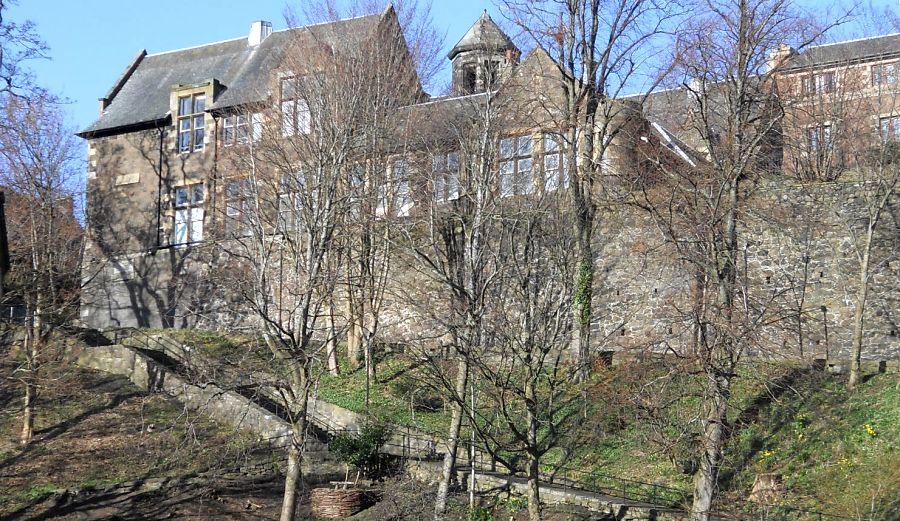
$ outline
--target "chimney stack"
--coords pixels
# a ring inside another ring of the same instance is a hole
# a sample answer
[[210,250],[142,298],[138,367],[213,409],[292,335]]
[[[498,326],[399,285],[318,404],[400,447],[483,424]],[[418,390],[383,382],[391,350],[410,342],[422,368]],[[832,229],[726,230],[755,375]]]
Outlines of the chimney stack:
[[250,32],[248,38],[248,43],[250,46],[254,46],[258,45],[272,33],[272,23],[265,21],[256,21],[251,24]]
[[781,43],[778,47],[770,52],[767,58],[767,67],[769,71],[771,71],[781,66],[788,59],[797,53],[792,47],[785,43]]

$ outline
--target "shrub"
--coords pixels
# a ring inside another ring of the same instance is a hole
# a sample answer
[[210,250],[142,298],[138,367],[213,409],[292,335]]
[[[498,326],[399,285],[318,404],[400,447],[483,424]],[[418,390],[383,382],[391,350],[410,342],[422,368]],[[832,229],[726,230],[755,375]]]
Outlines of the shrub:
[[378,473],[380,466],[380,457],[379,450],[389,439],[391,435],[390,427],[381,423],[371,422],[364,425],[358,433],[346,433],[335,436],[329,444],[330,451],[341,461],[348,465],[356,466],[366,477],[375,477]]

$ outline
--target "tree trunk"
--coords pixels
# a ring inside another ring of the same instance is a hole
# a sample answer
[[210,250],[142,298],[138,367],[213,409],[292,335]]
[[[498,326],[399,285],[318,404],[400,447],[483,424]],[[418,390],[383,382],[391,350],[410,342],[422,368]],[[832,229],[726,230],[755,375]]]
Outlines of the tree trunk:
[[708,374],[707,397],[709,404],[702,427],[702,451],[698,473],[695,479],[694,494],[691,516],[694,521],[709,521],[714,495],[716,491],[719,467],[726,437],[725,426],[729,388],[729,378],[722,375]]
[[[593,281],[594,276],[593,255],[591,241],[592,219],[587,215],[578,215],[577,219],[578,247],[578,264],[575,299],[573,308],[574,320],[572,347],[580,367],[579,374],[582,381],[586,380],[590,375],[591,351],[591,332]],[[579,214],[583,212],[579,210]]]
[[443,520],[446,507],[447,499],[451,482],[455,476],[456,454],[459,444],[459,439],[463,413],[462,401],[465,397],[468,374],[468,363],[466,358],[461,356],[459,361],[455,389],[456,396],[452,403],[452,412],[451,423],[447,443],[447,450],[445,454],[442,469],[442,475],[435,501],[435,521]]
[[32,312],[25,328],[26,335],[25,340],[26,375],[22,379],[24,386],[24,398],[22,428],[20,436],[20,444],[25,445],[30,443],[33,436],[34,408],[36,397],[36,377],[38,360],[37,346],[38,336],[41,331],[35,331],[39,326],[35,325],[34,313]]
[[337,333],[334,321],[334,307],[329,307],[326,314],[326,329],[328,337],[326,344],[326,349],[327,365],[329,372],[332,376],[339,376],[339,369],[337,357]]
[[301,468],[302,462],[302,450],[305,442],[306,426],[306,414],[308,403],[308,367],[300,362],[296,362],[291,371],[291,387],[292,403],[288,404],[290,411],[292,433],[290,446],[288,448],[288,460],[280,521],[293,521],[297,503],[298,491],[302,476]]
[[362,345],[362,334],[360,320],[360,314],[351,297],[348,303],[348,314],[347,343],[347,352],[349,368],[353,371],[359,367],[360,353]]
[[862,343],[864,331],[864,318],[868,289],[869,267],[870,254],[874,228],[869,226],[866,236],[861,264],[860,263],[859,284],[855,308],[853,327],[851,366],[848,386],[852,391],[858,384],[861,377],[861,363]]
[[296,508],[298,490],[301,477],[301,451],[299,446],[296,441],[296,436],[292,436],[292,441],[288,451],[287,471],[285,477],[285,486],[280,517],[280,521],[293,521]]
[[526,402],[528,409],[527,415],[528,427],[527,436],[528,452],[528,474],[527,493],[529,521],[541,521],[541,510],[539,486],[539,460],[538,433],[539,424],[536,408],[536,399],[535,382],[533,378],[529,378],[530,382],[526,386]]
[[25,389],[23,413],[23,424],[20,439],[21,445],[26,445],[31,442],[33,435],[33,409],[35,397],[35,388],[33,379],[31,373],[23,380]]
[[529,521],[541,521],[541,511],[539,487],[539,458],[533,454],[529,454],[528,459],[528,476],[527,493]]

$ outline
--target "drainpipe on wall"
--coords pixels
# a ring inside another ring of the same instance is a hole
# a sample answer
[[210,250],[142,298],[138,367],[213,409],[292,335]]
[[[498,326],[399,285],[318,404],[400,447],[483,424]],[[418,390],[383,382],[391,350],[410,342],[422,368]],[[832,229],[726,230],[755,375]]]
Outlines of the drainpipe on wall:
[[4,287],[5,277],[10,268],[7,234],[5,212],[5,193],[0,190],[0,298],[5,294]]
[[158,152],[159,150],[158,167],[157,208],[156,209],[156,237],[155,246],[153,250],[153,255],[161,246],[161,215],[162,211],[161,202],[161,196],[163,180],[164,139],[164,128],[158,128],[159,142]]

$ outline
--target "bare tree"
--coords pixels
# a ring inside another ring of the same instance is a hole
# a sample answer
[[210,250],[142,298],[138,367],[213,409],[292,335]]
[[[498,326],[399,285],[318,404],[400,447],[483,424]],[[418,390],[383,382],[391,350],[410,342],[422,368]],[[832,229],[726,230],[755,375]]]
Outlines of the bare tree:
[[504,201],[502,228],[494,246],[498,260],[497,280],[490,291],[489,313],[485,323],[485,346],[482,352],[471,358],[473,377],[480,383],[476,387],[483,407],[467,411],[485,448],[498,459],[513,469],[517,467],[509,458],[509,454],[525,456],[529,520],[541,520],[540,485],[540,462],[545,453],[567,443],[576,444],[579,438],[584,384],[578,379],[579,365],[568,363],[566,355],[572,324],[569,304],[574,288],[572,273],[573,237],[566,221],[570,214],[564,193],[539,186],[532,196]]
[[768,52],[784,42],[795,41],[798,48],[809,43],[801,14],[786,0],[745,0],[722,2],[709,0],[701,3],[689,30],[683,33],[678,43],[676,71],[683,80],[683,90],[691,101],[691,122],[708,154],[708,162],[695,168],[662,168],[662,183],[647,182],[640,187],[640,201],[685,266],[693,282],[689,312],[694,332],[685,351],[704,383],[700,401],[699,468],[695,478],[692,518],[699,520],[709,519],[717,487],[718,475],[727,436],[727,418],[732,384],[738,365],[756,339],[768,313],[767,301],[754,300],[741,271],[740,222],[756,185],[773,165],[771,139],[783,113],[774,95],[773,76],[779,68],[767,65]]
[[609,101],[625,94],[627,89],[644,88],[648,93],[660,80],[659,65],[651,59],[660,50],[658,42],[677,25],[681,11],[677,2],[629,1],[601,2],[597,0],[548,0],[537,2],[506,0],[502,3],[508,8],[515,23],[542,49],[552,58],[563,78],[562,98],[557,111],[567,148],[571,194],[574,211],[573,225],[578,237],[577,250],[576,291],[573,298],[574,327],[572,331],[572,353],[582,366],[581,378],[588,377],[591,354],[591,323],[595,316],[594,306],[596,255],[593,244],[598,210],[605,200],[603,177],[608,174],[608,151],[621,132],[626,132],[622,125],[627,118],[618,117],[625,106]]
[[[259,122],[257,135],[232,155],[233,171],[249,174],[225,179],[225,234],[221,240],[231,292],[250,312],[247,322],[262,333],[274,362],[273,370],[292,427],[281,519],[293,519],[307,427],[306,411],[316,373],[339,331],[326,317],[332,313],[338,286],[344,283],[341,256],[345,253],[354,213],[360,211],[354,176],[374,155],[371,147],[380,145],[384,135],[374,131],[388,125],[379,119],[401,104],[412,102],[419,88],[393,11],[387,10],[358,32],[341,30],[335,23],[298,28],[275,79],[281,100],[278,109]],[[382,177],[367,179],[373,186],[398,188]]]
[[[887,260],[895,256],[897,247],[896,234],[897,225],[896,217],[890,214],[892,206],[896,204],[897,187],[900,180],[900,147],[895,140],[884,140],[880,146],[872,147],[865,156],[860,158],[856,170],[858,184],[856,190],[860,216],[853,222],[847,223],[847,229],[850,234],[859,269],[854,304],[851,362],[851,370],[848,385],[852,390],[860,381],[866,308],[869,300],[870,283],[879,265],[884,266]],[[891,224],[884,233],[886,255],[879,259],[875,255],[880,233],[885,226]]]
[[36,34],[34,23],[27,20],[21,23],[11,21],[4,14],[9,5],[17,3],[13,0],[1,0],[0,5],[0,91],[6,95],[21,96],[26,96],[33,93],[38,94],[40,89],[35,90],[35,86],[31,74],[24,66],[26,61],[47,57],[48,48],[44,41]]
[[20,440],[22,444],[30,443],[33,433],[34,407],[37,390],[42,346],[53,325],[66,322],[77,301],[79,282],[77,275],[80,261],[82,229],[75,219],[74,206],[80,192],[80,163],[72,130],[66,126],[56,99],[43,93],[28,100],[15,96],[3,95],[4,115],[8,124],[0,127],[0,182],[6,191],[7,202],[6,215],[10,241],[11,271],[7,278],[9,292],[4,295],[6,305],[24,308],[25,336],[24,354],[25,362],[17,371],[24,388],[23,426]]
[[[488,294],[497,272],[496,242],[499,238],[500,216],[499,174],[496,168],[497,148],[503,127],[502,104],[494,91],[413,108],[422,141],[418,145],[419,158],[414,169],[421,202],[405,226],[403,240],[406,262],[413,277],[421,281],[415,291],[407,291],[408,303],[433,326],[421,331],[421,356],[437,363],[428,366],[438,388],[442,389],[451,405],[451,418],[440,483],[435,501],[435,519],[443,519],[451,483],[455,477],[456,462],[473,357],[480,356],[485,347],[484,326]],[[436,338],[448,350],[456,370],[449,370],[431,348]]]

